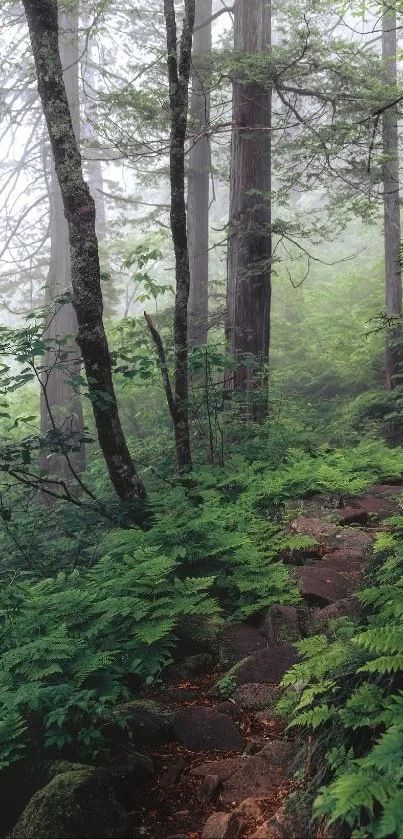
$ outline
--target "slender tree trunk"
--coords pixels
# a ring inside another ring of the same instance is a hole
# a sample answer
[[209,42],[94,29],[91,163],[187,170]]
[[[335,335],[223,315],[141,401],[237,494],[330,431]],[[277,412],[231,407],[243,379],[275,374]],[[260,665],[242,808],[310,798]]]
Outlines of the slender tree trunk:
[[[75,444],[68,457],[54,454],[50,459],[46,452],[41,456],[41,467],[57,476],[67,483],[73,479],[72,471],[79,474],[85,470],[85,447],[82,441],[84,426],[81,399],[78,389],[72,389],[71,374],[80,373],[81,355],[75,340],[71,339],[61,348],[69,355],[64,367],[58,363],[58,351],[50,350],[44,355],[40,404],[42,433],[57,429],[69,435],[70,441]],[[45,294],[45,304],[51,307],[53,300],[71,288],[70,248],[67,223],[64,215],[62,198],[51,153],[50,186],[50,227],[51,241],[50,264]],[[79,143],[80,122],[78,72],[78,5],[69,6],[69,11],[59,11],[59,51],[64,73],[64,81],[76,139]],[[46,338],[61,339],[68,335],[74,336],[77,331],[77,320],[72,303],[60,306],[56,304],[49,319]],[[55,502],[50,495],[43,495],[46,504]]]
[[[248,419],[257,420],[266,417],[268,408],[267,371],[270,335],[271,269],[271,202],[270,198],[271,178],[271,90],[257,83],[235,81],[233,92],[233,130],[232,134],[228,261],[227,318],[227,338],[230,351],[237,363],[233,383],[235,390],[246,402]],[[266,0],[234,0],[235,52],[257,55],[270,48],[270,9]]]
[[188,239],[190,270],[190,285],[188,313],[189,346],[197,346],[206,342],[208,329],[209,222],[209,192],[211,160],[210,138],[208,131],[210,120],[211,52],[212,44],[211,20],[212,12],[212,0],[196,0],[195,11],[195,30],[193,38],[192,81],[192,89],[190,107],[190,124],[193,137],[188,162],[188,196],[187,203],[188,225]]
[[[401,230],[400,223],[399,166],[398,131],[398,115],[396,106],[384,111],[382,121],[382,136],[384,161],[383,168],[385,276],[386,296],[386,313],[388,317],[398,316],[402,315],[402,284],[399,254]],[[396,15],[395,6],[384,5],[382,16],[382,56],[384,63],[385,80],[391,89],[390,95],[397,84],[396,32]],[[401,381],[403,355],[401,345],[402,332],[400,327],[388,329],[386,340],[386,380],[388,389],[392,389]]]
[[174,316],[174,389],[175,411],[173,418],[176,441],[177,462],[180,472],[191,471],[192,467],[189,426],[188,396],[189,392],[187,315],[190,281],[185,192],[185,144],[187,124],[188,95],[195,10],[195,0],[185,0],[185,11],[179,48],[178,49],[174,0],[164,0],[164,11],[166,23],[167,51],[171,128],[170,137],[170,179],[171,199],[170,222],[175,255],[175,266],[176,286]]
[[103,309],[97,236],[95,232],[95,205],[83,178],[80,152],[75,137],[65,90],[58,46],[57,0],[23,0],[33,50],[39,93],[48,129],[69,232],[73,301],[78,324],[77,342],[83,358],[99,441],[113,486],[119,498],[126,501],[132,501],[144,495],[144,487],[137,474],[121,426],[112,379],[111,362],[102,316]]

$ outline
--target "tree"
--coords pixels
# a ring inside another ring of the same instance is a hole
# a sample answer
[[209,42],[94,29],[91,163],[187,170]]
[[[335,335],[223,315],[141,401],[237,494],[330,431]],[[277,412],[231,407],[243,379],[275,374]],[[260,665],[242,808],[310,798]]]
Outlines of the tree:
[[[400,218],[398,117],[397,104],[393,104],[393,100],[397,100],[396,9],[388,3],[383,6],[382,23],[382,56],[384,64],[385,79],[392,104],[383,111],[382,122],[384,233],[386,312],[387,319],[402,318],[402,288],[401,267],[399,257],[401,231]],[[402,372],[401,367],[402,362],[401,329],[392,326],[387,332],[386,343],[386,379],[388,388],[393,389],[398,383]]]
[[208,132],[210,119],[211,54],[212,40],[211,22],[212,10],[212,0],[196,0],[195,13],[195,27],[193,39],[192,84],[190,107],[190,126],[192,134],[188,163],[188,191],[187,202],[188,224],[188,239],[190,270],[190,287],[188,312],[189,346],[197,346],[206,342],[208,327],[209,225],[209,193],[211,162],[210,137]]
[[[41,458],[41,466],[67,482],[72,479],[72,473],[81,473],[85,468],[85,449],[83,441],[84,422],[80,394],[77,387],[72,387],[72,374],[79,374],[81,366],[81,355],[74,338],[68,339],[61,349],[66,360],[64,364],[59,363],[57,341],[68,336],[74,336],[77,330],[77,320],[72,303],[54,303],[65,291],[71,288],[71,270],[68,228],[63,209],[63,202],[51,152],[49,196],[50,200],[50,264],[45,293],[45,305],[50,308],[46,338],[56,338],[54,349],[48,349],[44,356],[40,398],[41,418],[41,430],[43,434],[51,429],[66,432],[77,442],[67,458],[53,453],[51,460],[45,452]],[[78,7],[76,3],[68,8],[59,10],[59,51],[64,74],[64,80],[75,137],[78,144],[80,133],[80,120],[78,70],[79,55],[78,38]],[[49,503],[52,496],[43,495]]]
[[28,25],[36,71],[38,89],[48,130],[69,233],[72,285],[72,300],[78,323],[77,343],[81,350],[99,441],[112,483],[119,498],[126,501],[132,501],[145,495],[144,487],[136,472],[122,429],[113,385],[110,354],[102,317],[103,307],[97,237],[95,231],[95,205],[83,177],[80,153],[75,136],[63,79],[63,72],[59,54],[57,4],[56,0],[23,0]]
[[227,315],[227,336],[229,348],[236,362],[233,383],[235,391],[244,397],[247,405],[247,417],[255,421],[267,415],[267,369],[270,333],[271,269],[271,141],[270,137],[271,117],[271,91],[269,82],[252,80],[248,71],[248,61],[251,55],[258,55],[266,51],[270,44],[270,11],[266,0],[236,0],[234,7],[234,44],[240,67],[234,71],[232,140],[228,256]]
[[169,87],[170,129],[169,163],[171,200],[170,215],[170,224],[175,257],[175,279],[176,283],[173,332],[174,352],[174,385],[172,389],[162,341],[149,316],[145,313],[147,323],[157,348],[167,400],[174,428],[177,462],[180,473],[192,471],[192,463],[189,428],[189,412],[188,329],[187,325],[190,276],[185,193],[185,148],[187,124],[188,98],[192,50],[192,38],[195,15],[195,0],[185,0],[185,9],[179,46],[178,43],[174,0],[164,0],[164,10],[166,27],[167,61]]

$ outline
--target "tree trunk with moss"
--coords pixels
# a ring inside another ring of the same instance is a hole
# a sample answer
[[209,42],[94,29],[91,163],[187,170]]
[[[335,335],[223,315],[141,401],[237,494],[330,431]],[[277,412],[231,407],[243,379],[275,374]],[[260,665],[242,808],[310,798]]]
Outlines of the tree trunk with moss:
[[53,0],[23,0],[35,64],[39,93],[48,129],[69,232],[73,300],[78,326],[77,342],[83,359],[99,442],[113,486],[119,498],[126,501],[133,501],[144,495],[144,487],[136,472],[122,429],[113,385],[110,354],[103,322],[103,305],[100,278],[98,243],[95,231],[95,205],[83,177],[81,157],[75,136],[65,89],[58,45],[57,1]]

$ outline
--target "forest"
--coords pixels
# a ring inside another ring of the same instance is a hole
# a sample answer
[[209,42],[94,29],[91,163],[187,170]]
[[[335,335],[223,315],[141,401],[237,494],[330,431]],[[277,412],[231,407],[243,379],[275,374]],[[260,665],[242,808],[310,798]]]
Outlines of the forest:
[[146,0],[0,0],[0,536],[0,839],[403,839],[403,365],[401,195],[403,164],[403,5],[394,0]]

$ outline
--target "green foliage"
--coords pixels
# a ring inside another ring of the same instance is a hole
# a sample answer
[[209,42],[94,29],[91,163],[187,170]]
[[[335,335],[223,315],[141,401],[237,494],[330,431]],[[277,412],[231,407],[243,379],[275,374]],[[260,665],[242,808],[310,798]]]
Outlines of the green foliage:
[[[288,695],[286,710],[290,716],[290,724],[315,731],[315,736],[322,749],[328,752],[327,782],[321,789],[315,803],[315,815],[326,816],[330,823],[343,819],[353,831],[352,836],[385,839],[402,836],[403,811],[403,577],[402,518],[395,517],[395,536],[380,534],[375,547],[375,559],[386,556],[374,572],[373,586],[358,594],[364,609],[360,623],[347,634],[340,623],[334,641],[320,635],[298,644],[304,659],[285,676],[284,684],[300,686],[298,693]],[[351,629],[355,624],[348,621]]]
[[127,679],[135,673],[143,683],[151,683],[170,660],[175,641],[175,626],[183,615],[217,615],[216,603],[208,594],[213,579],[206,577],[179,579],[177,563],[156,549],[148,548],[139,549],[130,537],[135,533],[126,532],[123,545],[118,531],[111,533],[96,565],[85,572],[60,573],[55,577],[32,583],[20,575],[12,577],[0,594],[0,745],[3,764],[16,760],[25,748],[29,754],[45,747],[68,748],[83,757],[102,747],[104,724],[115,717],[114,710],[120,699],[128,697]]

